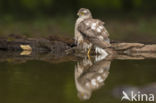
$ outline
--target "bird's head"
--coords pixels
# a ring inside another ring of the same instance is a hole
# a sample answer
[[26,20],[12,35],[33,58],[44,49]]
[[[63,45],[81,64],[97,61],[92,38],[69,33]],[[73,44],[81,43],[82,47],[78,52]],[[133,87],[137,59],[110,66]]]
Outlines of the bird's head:
[[80,17],[87,18],[85,19],[90,18],[92,17],[92,15],[89,9],[83,8],[82,8],[78,11],[77,15]]

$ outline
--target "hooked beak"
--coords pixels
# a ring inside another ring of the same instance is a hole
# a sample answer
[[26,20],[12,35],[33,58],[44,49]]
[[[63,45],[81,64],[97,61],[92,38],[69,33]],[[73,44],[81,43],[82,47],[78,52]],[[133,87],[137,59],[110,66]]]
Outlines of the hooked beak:
[[78,11],[77,15],[80,16],[80,13]]
[[76,14],[79,16],[82,14],[79,12]]

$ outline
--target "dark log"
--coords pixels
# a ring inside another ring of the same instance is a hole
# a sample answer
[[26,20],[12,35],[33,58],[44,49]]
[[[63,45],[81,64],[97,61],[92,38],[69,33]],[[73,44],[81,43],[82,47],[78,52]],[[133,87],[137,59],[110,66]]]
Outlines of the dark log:
[[[4,38],[0,38],[0,61],[10,60],[9,59],[9,58],[13,58],[16,60],[17,58],[17,60],[22,58],[24,60],[32,60],[37,58],[40,60],[48,61],[50,60],[53,62],[58,61],[56,60],[61,61],[76,60],[85,56],[86,56],[87,51],[85,51],[80,47],[82,46],[77,46],[74,44],[74,40],[70,38],[64,38],[53,36],[46,38],[27,38],[15,36],[11,36],[11,38],[9,37]],[[111,47],[105,49],[109,54],[108,58],[106,59],[123,59],[121,60],[130,59],[136,59],[134,60],[141,59],[152,58],[156,58],[156,44],[142,43],[136,43],[116,42],[111,42]],[[22,48],[22,45],[30,46],[31,49],[30,50],[26,47]],[[92,49],[91,55],[94,57],[94,49]]]

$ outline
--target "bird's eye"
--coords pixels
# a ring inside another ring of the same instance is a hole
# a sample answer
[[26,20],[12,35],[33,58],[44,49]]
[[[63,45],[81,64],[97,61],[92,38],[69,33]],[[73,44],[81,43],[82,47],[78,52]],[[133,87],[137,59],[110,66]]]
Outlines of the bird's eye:
[[84,12],[80,12],[81,16],[82,15],[86,14]]

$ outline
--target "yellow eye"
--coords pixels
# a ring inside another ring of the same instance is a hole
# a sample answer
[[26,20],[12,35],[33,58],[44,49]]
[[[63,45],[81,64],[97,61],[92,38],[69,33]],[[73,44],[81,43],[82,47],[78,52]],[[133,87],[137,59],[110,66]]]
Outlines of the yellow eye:
[[81,15],[84,15],[84,12],[80,12]]

